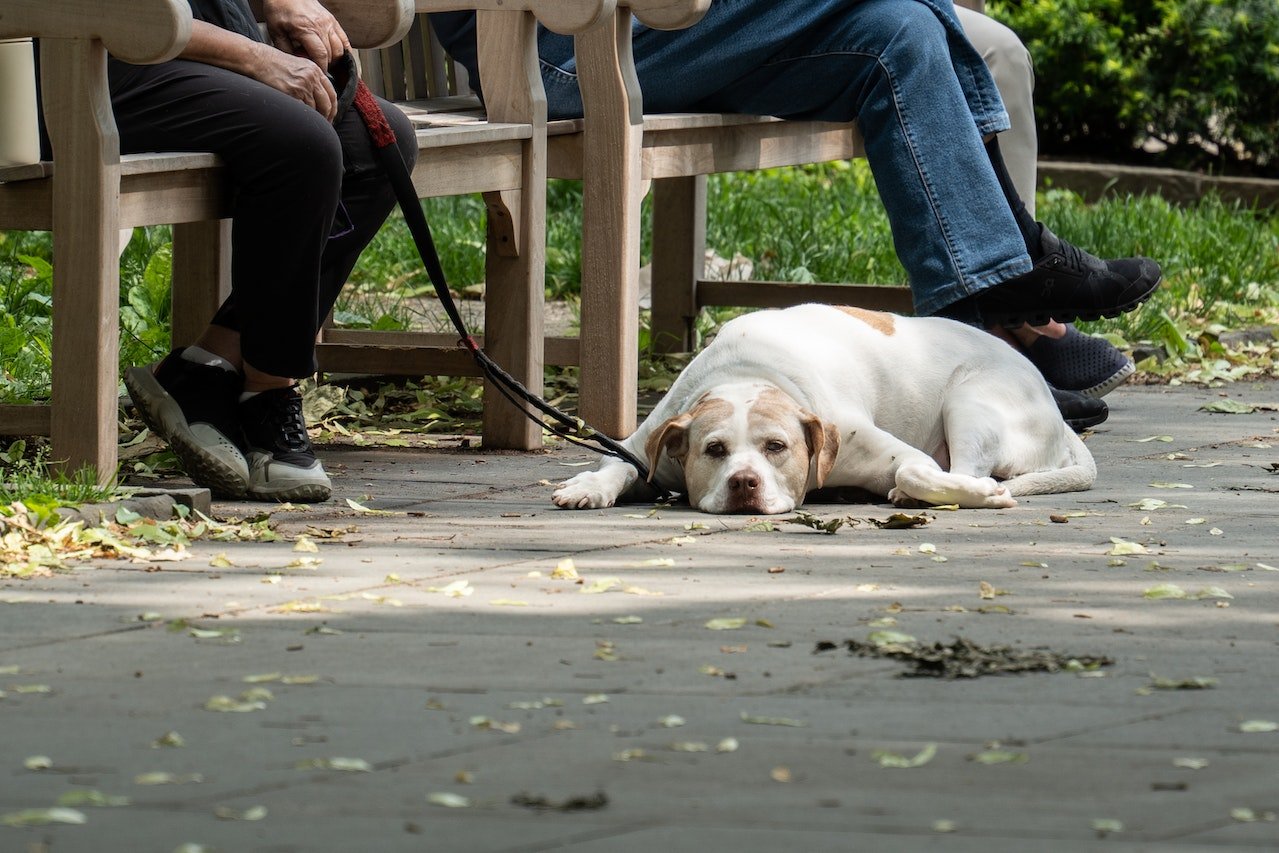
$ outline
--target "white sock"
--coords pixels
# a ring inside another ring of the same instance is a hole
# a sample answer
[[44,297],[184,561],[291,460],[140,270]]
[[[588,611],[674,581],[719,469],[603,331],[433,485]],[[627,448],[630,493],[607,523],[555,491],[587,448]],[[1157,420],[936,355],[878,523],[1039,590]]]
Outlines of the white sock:
[[181,355],[182,360],[208,366],[212,366],[233,372],[238,372],[232,363],[223,357],[196,346],[188,346],[183,351]]

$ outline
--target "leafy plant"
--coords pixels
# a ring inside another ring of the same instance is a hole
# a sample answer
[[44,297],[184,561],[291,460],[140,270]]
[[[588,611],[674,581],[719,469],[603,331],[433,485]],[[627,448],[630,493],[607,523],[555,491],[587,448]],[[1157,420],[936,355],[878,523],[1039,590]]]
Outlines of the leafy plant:
[[[1018,33],[1032,54],[1036,70],[1036,106],[1041,152],[1118,161],[1152,160],[1162,165],[1279,176],[1279,6],[1271,0],[1147,0],[1135,3],[1118,0],[990,0],[987,11]],[[1166,150],[1150,155],[1151,139]]]

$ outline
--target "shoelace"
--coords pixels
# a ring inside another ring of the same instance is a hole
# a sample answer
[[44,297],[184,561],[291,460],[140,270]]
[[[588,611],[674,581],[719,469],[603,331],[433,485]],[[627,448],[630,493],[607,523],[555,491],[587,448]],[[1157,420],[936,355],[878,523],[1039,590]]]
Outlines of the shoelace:
[[302,398],[295,390],[286,396],[282,395],[278,404],[272,406],[267,413],[267,419],[273,429],[273,433],[279,436],[279,443],[283,449],[293,452],[307,453],[312,451],[302,410]]

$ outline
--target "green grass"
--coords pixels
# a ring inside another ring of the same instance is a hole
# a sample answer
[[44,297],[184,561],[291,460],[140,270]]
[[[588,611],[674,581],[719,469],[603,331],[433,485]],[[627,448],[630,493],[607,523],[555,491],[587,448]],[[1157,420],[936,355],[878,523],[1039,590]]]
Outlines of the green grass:
[[25,441],[19,440],[0,450],[0,510],[16,501],[21,501],[31,510],[41,514],[47,514],[56,507],[108,501],[120,497],[121,491],[115,483],[100,487],[92,472],[85,470],[69,475],[51,468],[47,459],[47,448],[29,449]]
[[[1069,192],[1055,190],[1039,195],[1039,215],[1055,232],[1103,257],[1145,253],[1164,264],[1166,283],[1148,305],[1126,316],[1087,326],[1133,341],[1155,341],[1176,354],[1203,329],[1215,324],[1236,328],[1273,320],[1279,305],[1279,213],[1251,210],[1210,197],[1191,207],[1175,207],[1156,197],[1114,199],[1088,206]],[[889,227],[865,161],[715,176],[708,186],[708,245],[728,258],[739,252],[754,262],[756,279],[901,283],[906,275],[894,256]],[[48,235],[0,231],[0,402],[47,398],[49,381],[50,271],[51,244]],[[340,320],[355,327],[444,329],[420,297],[432,292],[402,220],[396,214],[367,249],[338,307]],[[151,361],[165,353],[170,318],[169,275],[171,246],[168,228],[138,229],[121,266],[122,366]],[[451,286],[461,293],[484,280],[484,205],[478,196],[429,200],[425,205]],[[580,287],[581,189],[577,183],[552,182],[548,190],[547,296],[553,299],[575,299]],[[710,326],[729,312],[712,312],[703,323]]]

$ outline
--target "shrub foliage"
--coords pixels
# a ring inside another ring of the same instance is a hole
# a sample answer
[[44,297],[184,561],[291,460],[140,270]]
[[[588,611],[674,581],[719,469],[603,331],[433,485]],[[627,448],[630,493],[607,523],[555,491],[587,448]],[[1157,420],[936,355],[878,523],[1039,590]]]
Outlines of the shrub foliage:
[[[987,12],[1017,31],[1033,55],[1036,69],[1036,108],[1042,153],[1110,160],[1147,161],[1174,167],[1279,177],[1279,2],[1267,0],[990,0]],[[1149,139],[1168,146],[1156,155],[1141,149]]]

